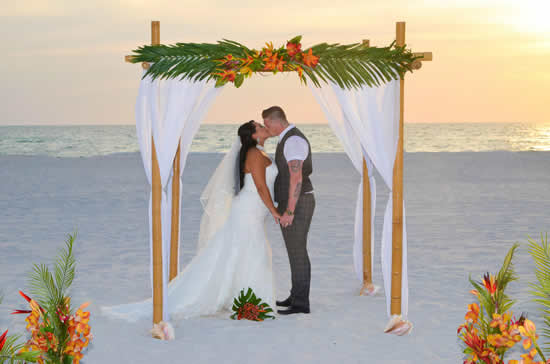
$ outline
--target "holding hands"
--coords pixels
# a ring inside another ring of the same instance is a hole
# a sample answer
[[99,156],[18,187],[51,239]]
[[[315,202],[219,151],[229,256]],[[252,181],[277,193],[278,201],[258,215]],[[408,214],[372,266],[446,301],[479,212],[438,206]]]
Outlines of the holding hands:
[[294,213],[288,210],[281,216],[280,221],[280,223],[282,227],[287,227],[291,225],[292,225],[294,217]]
[[287,227],[293,224],[294,214],[290,211],[285,211],[282,216],[276,209],[272,209],[271,212],[276,224],[280,224],[283,227]]

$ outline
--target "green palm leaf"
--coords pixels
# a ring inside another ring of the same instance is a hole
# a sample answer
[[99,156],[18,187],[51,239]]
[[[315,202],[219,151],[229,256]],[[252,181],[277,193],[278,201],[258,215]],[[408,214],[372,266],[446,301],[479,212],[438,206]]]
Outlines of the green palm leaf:
[[[322,83],[332,82],[346,89],[354,89],[364,86],[378,86],[384,83],[400,78],[407,72],[412,71],[411,64],[418,58],[404,47],[397,47],[394,41],[389,47],[367,47],[359,43],[343,45],[323,43],[312,46],[303,52],[307,53],[311,48],[312,54],[320,58],[316,67],[303,66],[304,82],[311,81],[315,86],[320,87]],[[145,45],[135,50],[131,62],[149,62],[151,66],[144,75],[162,79],[180,78],[178,79],[200,80],[216,78],[215,73],[219,72],[221,66],[216,61],[222,59],[227,55],[231,55],[236,58],[245,58],[254,51],[239,43],[231,40],[224,39],[214,44],[208,43],[177,43],[173,45]],[[287,54],[285,47],[274,50],[283,55]],[[240,77],[235,84],[237,88],[243,83]],[[302,37],[296,37],[292,40],[300,39]]]
[[531,293],[536,297],[532,300],[539,304],[539,309],[543,314],[544,323],[546,327],[542,331],[542,336],[547,340],[544,346],[544,352],[550,355],[550,245],[548,244],[547,233],[544,237],[541,233],[541,242],[539,243],[528,236],[528,250],[534,261],[536,267],[535,269],[536,283],[531,283],[530,286],[532,289]]
[[66,242],[66,246],[57,257],[53,271],[53,274],[45,264],[35,264],[30,277],[30,283],[31,293],[35,300],[43,307],[53,307],[54,309],[60,306],[68,295],[68,291],[74,279],[75,273],[75,266],[76,262],[73,253],[73,245],[76,238],[76,233],[72,235],[69,234]]
[[3,347],[0,351],[0,363],[14,363],[23,364],[26,362],[36,362],[40,352],[36,351],[25,352],[23,353],[17,353],[26,345],[23,343],[17,343],[21,337],[21,335],[11,335],[6,337],[6,340]]

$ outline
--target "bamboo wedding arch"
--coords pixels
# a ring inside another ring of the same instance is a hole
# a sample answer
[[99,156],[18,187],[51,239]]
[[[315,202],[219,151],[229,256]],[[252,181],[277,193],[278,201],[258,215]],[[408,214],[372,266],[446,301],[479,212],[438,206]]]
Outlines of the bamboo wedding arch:
[[[398,145],[393,170],[393,181],[392,196],[393,200],[392,233],[391,304],[390,309],[392,315],[401,315],[401,310],[403,239],[403,168],[404,116],[404,78],[405,72],[399,72],[400,84],[400,109]],[[151,136],[152,150],[152,205],[153,275],[153,323],[159,323],[163,316],[163,296],[161,208],[161,201],[162,187],[158,160],[153,137]],[[371,198],[367,164],[363,156],[363,285],[360,291],[360,295],[365,294],[373,285],[371,257]],[[180,231],[180,212],[176,204],[172,204],[169,276],[170,281],[176,277],[178,270],[178,239]],[[172,190],[172,199],[178,202],[180,198],[180,156],[181,146],[179,142],[173,163]],[[410,52],[408,62],[402,69],[411,71],[420,69],[423,61],[432,61],[432,52],[426,52],[414,53]],[[160,21],[151,21],[151,46],[161,46],[160,39]],[[397,22],[395,45],[404,49],[405,45],[405,22]],[[144,60],[143,55],[125,55],[125,62],[136,63],[141,62],[143,68],[150,71],[151,63]],[[340,86],[353,87],[353,83],[358,84],[369,84],[369,80],[359,80],[354,74],[354,80],[337,82]],[[305,69],[306,75],[317,85],[315,74],[310,74],[311,70]],[[361,46],[367,50],[370,46],[370,40],[363,40]],[[318,75],[322,80],[326,81],[323,75]],[[205,72],[201,77],[207,77]],[[197,78],[201,75],[193,74]],[[156,77],[162,72],[157,72]]]

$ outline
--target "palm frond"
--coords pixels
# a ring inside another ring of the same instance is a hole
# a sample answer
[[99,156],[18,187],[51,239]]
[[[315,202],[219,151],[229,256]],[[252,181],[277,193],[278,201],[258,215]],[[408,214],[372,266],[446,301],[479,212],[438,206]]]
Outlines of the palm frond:
[[68,290],[74,279],[76,262],[73,252],[73,244],[76,238],[76,233],[67,237],[65,250],[61,251],[56,260],[53,272],[44,264],[35,264],[30,277],[30,285],[31,293],[39,304],[44,307],[58,307],[63,301],[67,295]]
[[[364,86],[378,86],[384,83],[400,78],[407,72],[412,71],[411,64],[418,58],[405,47],[398,47],[394,42],[386,47],[366,47],[359,43],[345,45],[321,43],[308,48],[304,52],[312,51],[315,56],[319,57],[317,66],[313,67],[303,66],[304,82],[311,81],[317,88],[323,83],[332,82],[345,89],[354,89]],[[134,50],[132,62],[147,62],[152,64],[143,77],[149,76],[153,78],[168,79],[174,78],[194,80],[201,80],[215,78],[220,66],[218,61],[228,55],[238,58],[244,58],[251,54],[255,51],[239,43],[231,40],[224,39],[214,44],[208,43],[177,43],[173,45],[146,45]],[[284,47],[274,50],[286,54]],[[296,37],[292,40],[301,39],[301,37]],[[263,72],[261,67],[257,72]]]
[[57,258],[54,270],[55,274],[56,284],[59,295],[58,299],[63,299],[67,296],[67,292],[73,281],[74,280],[76,260],[73,254],[73,244],[76,238],[76,233],[72,235],[68,235],[66,242],[66,249],[62,251]]
[[509,298],[510,297],[504,293],[509,283],[518,279],[518,277],[514,269],[512,260],[515,252],[519,245],[516,242],[510,249],[504,259],[502,266],[497,275],[497,285],[496,300],[499,304],[499,311],[503,313],[509,310],[516,301]]
[[30,291],[33,297],[40,305],[44,307],[48,306],[50,302],[55,301],[59,294],[53,277],[48,267],[44,264],[34,264],[33,269],[30,278]]
[[0,351],[0,364],[5,362],[12,363],[23,364],[26,362],[36,362],[38,357],[41,354],[37,351],[34,351],[19,353],[20,350],[24,348],[25,344],[23,343],[17,343],[22,336],[18,334],[16,335],[10,335],[6,337],[6,341],[3,347]]
[[532,300],[538,304],[539,304],[539,309],[542,313],[544,322],[546,327],[542,331],[542,335],[546,340],[544,347],[544,352],[550,355],[550,246],[547,237],[547,233],[543,236],[541,233],[541,242],[539,243],[528,236],[528,250],[534,261],[535,265],[535,269],[536,283],[531,283],[530,286],[532,289],[531,293],[536,297]]

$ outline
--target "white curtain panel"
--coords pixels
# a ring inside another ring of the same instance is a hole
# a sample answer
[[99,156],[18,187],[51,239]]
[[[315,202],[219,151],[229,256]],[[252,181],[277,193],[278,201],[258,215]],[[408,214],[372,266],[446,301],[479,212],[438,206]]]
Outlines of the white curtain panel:
[[[163,321],[168,318],[166,293],[169,273],[171,230],[172,186],[173,162],[178,144],[181,140],[180,163],[180,192],[182,187],[181,177],[193,138],[199,128],[201,121],[212,102],[222,89],[215,88],[214,83],[205,81],[197,82],[186,80],[153,80],[150,76],[141,80],[136,105],[136,128],[139,145],[146,176],[150,185],[152,180],[151,165],[152,145],[150,136],[154,138],[162,185],[161,215],[162,227],[163,288]],[[149,205],[149,229],[151,258],[150,267],[151,286],[153,286],[152,273],[152,200],[150,196]],[[181,217],[181,201],[175,201],[178,203]]]
[[[310,84],[310,89],[321,107],[333,131],[341,143],[346,153],[352,162],[353,165],[361,177],[358,189],[355,216],[354,234],[353,257],[355,271],[359,281],[363,282],[363,241],[362,237],[363,225],[363,156],[366,159],[370,185],[371,197],[371,232],[371,251],[374,252],[374,216],[376,197],[376,184],[373,173],[373,165],[370,159],[362,147],[350,124],[345,121],[344,115],[337,98],[331,87],[329,85],[318,88]],[[374,253],[371,256],[371,265],[372,267]]]
[[[379,87],[363,87],[357,90],[346,90],[333,83],[322,87],[320,91],[312,86],[313,91],[323,108],[331,126],[343,144],[349,143],[352,135],[357,141],[351,141],[352,145],[360,144],[367,155],[379,172],[390,191],[390,197],[386,206],[382,236],[382,268],[388,315],[390,315],[391,291],[391,268],[392,220],[392,204],[391,193],[393,177],[393,168],[399,134],[399,81],[392,81]],[[362,222],[360,205],[362,200],[362,188],[360,185],[356,210],[356,220],[354,254],[355,267],[357,272],[362,272],[362,253],[361,234],[362,228],[358,227]],[[405,210],[403,210],[403,265],[402,288],[402,315],[406,318],[408,311],[407,241],[406,237]],[[357,156],[362,154],[352,150],[357,150],[357,146],[344,149],[357,169]],[[375,184],[371,182],[371,195],[375,197]],[[341,137],[344,132],[335,130],[345,130],[348,139]],[[322,97],[317,95],[330,95]]]

